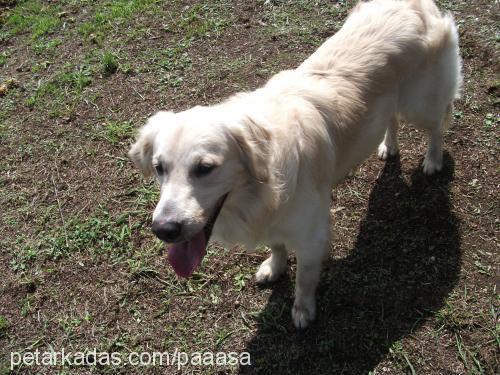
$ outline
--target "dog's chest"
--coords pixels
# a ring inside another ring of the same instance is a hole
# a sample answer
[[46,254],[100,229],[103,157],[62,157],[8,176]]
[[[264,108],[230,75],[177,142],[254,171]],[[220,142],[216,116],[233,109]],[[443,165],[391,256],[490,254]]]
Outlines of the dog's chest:
[[250,226],[238,215],[226,213],[220,215],[214,226],[212,237],[212,240],[219,243],[226,248],[231,248],[237,246],[243,246],[249,251],[253,251],[258,243],[262,241],[262,239],[257,238]]

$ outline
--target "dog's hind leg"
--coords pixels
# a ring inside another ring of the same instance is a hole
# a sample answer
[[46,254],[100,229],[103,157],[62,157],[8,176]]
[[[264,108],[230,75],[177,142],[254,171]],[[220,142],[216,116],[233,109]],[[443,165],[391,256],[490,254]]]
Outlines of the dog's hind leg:
[[399,151],[399,147],[397,137],[397,133],[399,125],[397,117],[393,116],[387,129],[385,134],[384,139],[378,148],[378,155],[381,160],[385,160],[391,156],[395,156]]
[[425,174],[430,175],[442,169],[442,161],[443,157],[442,154],[443,134],[444,130],[448,127],[451,120],[452,112],[453,105],[450,103],[447,107],[444,115],[442,119],[436,127],[427,130],[429,141],[427,150],[422,166]]
[[262,283],[271,282],[275,281],[285,272],[287,264],[287,251],[284,245],[273,245],[271,248],[271,256],[262,263],[259,268],[256,274],[256,283]]

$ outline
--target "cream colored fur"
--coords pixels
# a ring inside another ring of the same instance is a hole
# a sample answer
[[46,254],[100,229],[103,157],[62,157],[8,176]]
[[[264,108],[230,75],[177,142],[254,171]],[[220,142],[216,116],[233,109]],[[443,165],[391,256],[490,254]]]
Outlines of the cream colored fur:
[[[319,278],[322,259],[326,256],[329,243],[329,209],[331,189],[378,147],[378,155],[383,159],[398,152],[397,131],[399,117],[429,133],[429,147],[423,163],[424,173],[431,174],[442,168],[442,136],[444,123],[449,120],[453,100],[457,96],[461,80],[457,30],[451,16],[441,14],[431,0],[376,0],[355,6],[342,28],[296,69],[278,73],[263,87],[253,92],[237,94],[223,103],[207,107],[196,107],[180,113],[160,112],[149,119],[129,153],[144,175],[150,175],[159,162],[165,170],[165,175],[159,176],[161,197],[153,216],[186,223],[183,235],[187,240],[203,227],[221,196],[229,194],[214,228],[213,238],[230,247],[239,244],[252,251],[260,243],[271,247],[271,257],[262,264],[256,275],[258,282],[274,281],[286,270],[287,252],[294,252],[297,259],[296,291],[292,315],[296,327],[306,327],[316,315],[315,291]],[[201,161],[217,165],[208,176],[197,178],[189,171]]]

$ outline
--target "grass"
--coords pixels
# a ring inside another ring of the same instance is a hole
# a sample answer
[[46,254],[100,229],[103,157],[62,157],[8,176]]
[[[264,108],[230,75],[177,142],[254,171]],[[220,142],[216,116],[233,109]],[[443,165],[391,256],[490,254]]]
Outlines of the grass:
[[185,11],[180,14],[180,22],[177,22],[173,25],[172,30],[178,33],[182,33],[183,37],[188,40],[188,39],[207,37],[216,38],[220,37],[224,30],[231,22],[231,17],[229,13],[226,14],[220,11],[225,7],[230,5],[226,2],[215,2],[212,4],[208,3],[202,4],[196,4],[185,9]]
[[102,69],[104,74],[106,75],[110,75],[114,73],[118,70],[119,66],[116,55],[108,51],[107,51],[103,53],[101,60]]
[[[292,43],[308,44],[314,46],[318,46],[324,39],[318,34],[318,30],[325,29],[336,29],[340,27],[339,18],[343,16],[347,10],[353,5],[353,1],[344,1],[318,8],[315,1],[294,1],[272,2],[265,7],[264,20],[267,33],[274,38],[281,38],[289,40]],[[321,16],[317,16],[319,11]]]
[[61,24],[61,20],[57,16],[57,12],[61,9],[55,4],[46,5],[38,0],[29,0],[23,2],[21,6],[16,6],[8,16],[5,21],[5,25],[9,28],[10,33],[14,34],[25,33],[30,33],[31,39],[36,40],[41,37],[56,31]]
[[114,145],[130,140],[135,133],[135,129],[134,125],[130,122],[121,122],[114,121],[108,122],[105,126],[104,137],[107,141]]
[[500,120],[499,116],[495,116],[495,115],[491,113],[487,113],[485,116],[484,122],[484,126],[488,131],[495,127],[499,122],[500,124]]
[[54,75],[43,82],[38,82],[38,86],[30,97],[27,98],[26,105],[31,108],[38,106],[44,107],[50,109],[50,117],[59,117],[72,112],[75,104],[81,97],[84,89],[92,83],[92,72],[88,66],[84,65],[76,66],[66,65],[63,71]]
[[468,373],[473,374],[486,374],[485,371],[480,362],[477,358],[477,355],[467,348],[465,346],[459,334],[455,334],[456,346],[459,358],[463,364]]
[[21,238],[16,255],[11,262],[11,267],[17,271],[24,271],[37,260],[55,260],[72,256],[83,250],[88,254],[105,254],[111,258],[119,257],[131,250],[131,230],[137,228],[129,226],[129,213],[125,213],[117,217],[110,217],[109,212],[103,211],[96,216],[84,219],[76,217],[51,230],[39,232],[35,240]]
[[414,375],[416,374],[415,369],[409,357],[407,352],[405,351],[401,342],[395,342],[389,350],[389,352],[393,355],[395,359],[398,363],[402,370],[404,369],[408,374]]
[[52,55],[56,53],[57,53],[57,47],[61,45],[63,42],[61,39],[57,38],[49,40],[41,40],[35,43],[32,47],[36,54],[40,54],[49,53]]
[[8,57],[7,53],[6,52],[2,52],[1,54],[0,52],[0,66],[4,66],[6,64]]
[[158,4],[161,3],[157,0],[131,0],[127,1],[113,0],[101,2],[100,6],[94,8],[94,12],[91,20],[81,23],[78,27],[78,33],[85,38],[102,38],[105,32],[121,26],[138,14],[151,13],[158,9]]
[[[137,369],[104,367],[18,368],[11,372],[7,360],[9,351],[95,348],[120,352],[180,349],[187,351],[249,351],[252,367],[187,366],[180,371],[201,373],[251,373],[440,374],[445,373],[490,374],[498,363],[499,332],[498,297],[494,281],[498,267],[496,237],[498,205],[495,201],[497,165],[498,84],[492,64],[497,31],[492,4],[475,5],[461,0],[439,2],[453,11],[460,28],[465,77],[464,97],[456,102],[453,125],[444,138],[448,156],[445,171],[434,179],[424,178],[419,171],[424,148],[422,133],[401,129],[401,158],[384,164],[372,157],[333,192],[334,235],[318,293],[318,320],[307,332],[296,332],[290,318],[294,292],[295,262],[291,256],[289,273],[267,288],[255,285],[253,274],[267,254],[265,248],[252,255],[211,245],[200,267],[190,280],[176,278],[165,258],[165,247],[150,234],[151,214],[159,197],[157,183],[142,180],[125,154],[139,125],[158,108],[180,111],[198,104],[213,104],[239,90],[253,90],[275,72],[296,66],[323,40],[340,27],[354,1],[278,1],[246,3],[223,0],[191,2],[142,0],[58,1],[23,0],[4,8],[0,38],[6,47],[0,54],[0,83],[13,82],[0,99],[0,195],[2,236],[0,240],[0,374],[40,372],[127,374]],[[173,368],[142,368],[143,373],[174,373]]]
[[4,316],[0,315],[0,337],[5,335],[7,330],[9,327],[9,321]]
[[190,68],[192,64],[192,61],[188,54],[188,50],[191,45],[191,41],[184,40],[173,46],[160,51],[162,60],[158,63],[161,68],[167,71],[182,70],[186,70]]

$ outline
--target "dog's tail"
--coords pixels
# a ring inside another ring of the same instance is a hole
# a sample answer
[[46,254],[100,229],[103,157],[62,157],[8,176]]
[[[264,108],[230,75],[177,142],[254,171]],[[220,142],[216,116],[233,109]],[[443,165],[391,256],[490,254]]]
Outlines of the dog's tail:
[[442,131],[448,130],[451,124],[453,117],[453,101],[460,97],[460,93],[463,83],[463,79],[461,71],[462,65],[459,50],[459,40],[458,31],[454,21],[453,16],[449,13],[442,14],[432,0],[410,0],[412,6],[421,18],[425,29],[424,38],[428,51],[428,58],[436,63],[440,65],[445,64],[446,68],[441,70],[446,76],[442,81],[446,86],[443,90],[448,93],[448,103],[443,114],[441,127]]
[[457,28],[452,15],[448,13],[446,14],[444,19],[448,24],[449,32],[448,37],[449,49],[453,55],[454,59],[454,65],[449,67],[455,75],[456,79],[456,83],[454,95],[454,99],[458,99],[463,86],[462,65],[462,61],[460,56],[459,45],[459,36]]
[[448,54],[446,61],[452,65],[447,68],[454,77],[455,86],[453,89],[453,99],[460,98],[460,92],[463,82],[461,70],[461,60],[459,50],[459,36],[457,28],[451,13],[442,14],[436,5],[433,0],[409,0],[413,9],[418,13],[421,18],[425,28],[425,38],[429,54],[429,58],[438,57],[442,57],[443,53]]
[[421,19],[425,30],[423,35],[428,51],[428,58],[437,60],[437,64],[446,64],[446,69],[442,69],[448,77],[444,81],[448,87],[445,90],[449,93],[449,102],[442,117],[442,128],[445,132],[449,127],[452,121],[453,107],[453,100],[459,98],[463,82],[461,70],[462,66],[459,50],[459,37],[457,28],[452,15],[449,13],[441,13],[433,0],[409,0],[410,6],[417,12]]

